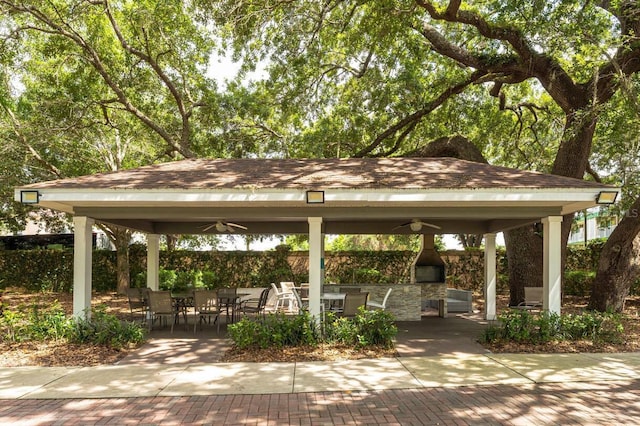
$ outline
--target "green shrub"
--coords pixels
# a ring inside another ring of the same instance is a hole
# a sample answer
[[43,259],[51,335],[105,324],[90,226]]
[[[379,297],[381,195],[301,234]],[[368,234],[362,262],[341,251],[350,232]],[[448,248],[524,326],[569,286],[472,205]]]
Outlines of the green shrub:
[[354,318],[354,322],[358,331],[358,345],[362,347],[371,346],[376,346],[393,347],[393,340],[397,334],[397,328],[394,321],[394,316],[390,312],[383,310],[365,310],[364,307],[360,307],[357,314]]
[[201,279],[202,283],[202,285],[204,288],[212,290],[217,288],[220,287],[221,282],[220,284],[218,277],[214,272],[210,271],[202,271]]
[[565,314],[559,315],[555,313],[543,312],[539,315],[535,315],[525,310],[517,310],[513,309],[503,313],[498,316],[499,325],[492,325],[485,329],[479,340],[483,342],[507,341],[534,344],[565,340],[574,341],[586,339],[598,343],[616,343],[622,340],[623,328],[620,315],[592,311],[579,314]]
[[73,326],[68,336],[70,341],[76,343],[86,343],[102,345],[117,348],[122,348],[132,344],[140,344],[144,342],[146,338],[146,330],[139,324],[133,322],[121,321],[115,316],[106,312],[106,305],[93,308],[89,319],[85,318],[74,318],[73,322]]
[[21,341],[32,340],[36,341],[61,340],[67,340],[74,343],[87,343],[104,345],[116,348],[121,348],[130,344],[138,344],[144,342],[146,330],[137,323],[121,322],[116,316],[106,313],[106,306],[98,307],[92,310],[91,319],[77,318],[65,315],[60,303],[56,302],[52,305],[43,308],[34,303],[30,308],[20,307],[16,311],[10,310],[4,310],[4,314],[0,319],[0,323],[3,338],[12,341]]
[[234,324],[230,324],[228,328],[229,336],[237,347],[241,349],[254,348],[282,347],[289,346],[303,346],[316,345],[318,341],[317,327],[315,322],[307,311],[303,311],[300,315],[292,316],[287,316],[281,313],[269,314],[263,319],[251,319],[246,317]]
[[384,311],[370,311],[360,308],[355,318],[336,317],[334,313],[327,313],[323,326],[324,330],[322,336],[318,331],[318,326],[307,310],[296,316],[287,316],[283,314],[269,314],[265,319],[250,319],[245,317],[239,322],[229,325],[228,330],[230,337],[238,349],[279,347],[292,346],[314,346],[321,342],[343,344],[360,348],[370,346],[392,347],[397,331],[392,313]]
[[8,340],[13,342],[22,340],[25,336],[24,329],[26,325],[25,315],[19,306],[17,310],[12,310],[4,309],[2,317],[0,317],[0,327],[2,327],[3,339]]
[[24,330],[29,339],[41,341],[48,340],[53,340],[57,341],[67,337],[72,326],[72,321],[66,315],[58,301],[56,301],[50,306],[41,310],[37,304],[33,305]]
[[41,307],[35,302],[31,307],[27,308],[22,305],[16,311],[4,309],[3,315],[0,319],[0,325],[3,329],[2,333],[4,338],[11,341],[18,341],[33,340],[37,341],[50,340],[60,340],[66,338],[72,326],[70,319],[67,318],[60,304],[56,300],[51,306]]
[[324,340],[328,343],[339,343],[349,345],[355,345],[358,340],[358,334],[355,322],[348,318],[344,317],[338,317],[332,312],[327,312],[324,323],[323,336]]
[[175,270],[159,269],[159,288],[162,290],[173,290],[176,284],[177,274]]
[[592,284],[595,277],[595,272],[592,271],[577,270],[573,271],[567,271],[565,274],[564,285],[563,289],[565,294],[577,296],[585,296],[589,294],[591,289]]
[[389,348],[393,346],[393,340],[397,334],[397,328],[395,324],[393,314],[387,311],[381,310],[367,310],[363,307],[360,307],[355,317],[351,318],[343,317],[337,317],[331,312],[327,313],[326,319],[324,325],[324,337],[327,342],[334,342],[358,347],[377,346],[381,346]]

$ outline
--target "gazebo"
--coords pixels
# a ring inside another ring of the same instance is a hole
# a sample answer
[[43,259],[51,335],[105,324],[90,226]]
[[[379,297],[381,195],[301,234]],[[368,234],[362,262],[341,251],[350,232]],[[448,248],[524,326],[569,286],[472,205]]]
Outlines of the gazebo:
[[[15,189],[15,200],[73,215],[75,232],[74,253],[74,315],[82,315],[91,303],[91,230],[95,221],[123,226],[147,234],[148,260],[148,287],[158,289],[159,239],[161,234],[195,234],[228,232],[228,223],[240,224],[233,229],[239,233],[264,234],[309,234],[309,253],[310,313],[317,316],[320,312],[320,298],[324,272],[324,234],[475,233],[485,236],[485,318],[492,321],[496,315],[496,233],[529,224],[542,223],[544,248],[543,309],[561,313],[561,223],[564,215],[595,206],[604,194],[615,198],[619,189],[599,183],[448,158],[351,158],[340,159],[188,159],[127,170],[31,184]],[[399,226],[413,220],[422,221],[433,226]]]

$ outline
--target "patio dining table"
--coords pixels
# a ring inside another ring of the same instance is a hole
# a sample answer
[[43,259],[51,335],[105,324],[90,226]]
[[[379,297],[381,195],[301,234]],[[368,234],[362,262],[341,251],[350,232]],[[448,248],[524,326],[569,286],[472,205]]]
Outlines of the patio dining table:
[[[189,307],[193,307],[193,293],[172,293],[171,296],[174,306],[178,314],[182,313],[186,325],[187,321],[187,312]],[[178,323],[179,314],[176,317],[176,323]]]
[[[346,293],[332,292],[321,293],[321,302],[323,302],[323,306],[327,304],[329,304],[330,309],[334,303],[337,303],[340,307],[344,305],[344,300],[346,296]],[[326,305],[324,310],[327,310]]]

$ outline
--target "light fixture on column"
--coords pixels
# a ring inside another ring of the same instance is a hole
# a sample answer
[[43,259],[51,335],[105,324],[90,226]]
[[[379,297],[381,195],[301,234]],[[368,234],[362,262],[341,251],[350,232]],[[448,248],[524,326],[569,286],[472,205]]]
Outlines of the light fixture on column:
[[598,195],[596,199],[597,204],[613,204],[615,201],[617,197],[618,193],[618,191],[601,191]]
[[306,200],[307,204],[320,204],[324,203],[324,191],[318,190],[310,190],[306,191]]
[[39,198],[40,194],[37,190],[21,190],[20,193],[20,199],[21,203],[26,204],[36,204],[39,202]]

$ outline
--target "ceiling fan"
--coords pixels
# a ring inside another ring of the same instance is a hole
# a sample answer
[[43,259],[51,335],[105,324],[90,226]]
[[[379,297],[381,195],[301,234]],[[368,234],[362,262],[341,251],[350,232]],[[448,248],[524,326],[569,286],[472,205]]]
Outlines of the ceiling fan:
[[423,226],[430,227],[436,229],[441,229],[441,227],[437,225],[425,222],[419,219],[414,218],[409,222],[399,225],[392,229],[395,230],[407,226],[409,226],[412,231],[417,232],[421,230]]
[[230,222],[221,221],[217,221],[217,222],[207,225],[203,228],[203,232],[206,232],[213,228],[215,228],[217,232],[227,232],[234,233],[236,228],[239,229],[247,230],[248,228],[242,225]]

